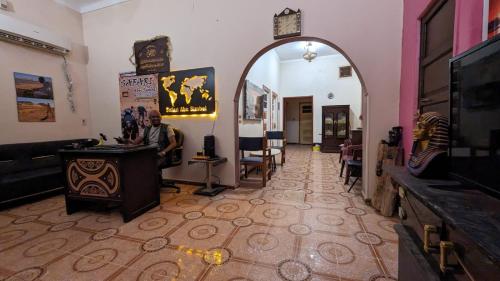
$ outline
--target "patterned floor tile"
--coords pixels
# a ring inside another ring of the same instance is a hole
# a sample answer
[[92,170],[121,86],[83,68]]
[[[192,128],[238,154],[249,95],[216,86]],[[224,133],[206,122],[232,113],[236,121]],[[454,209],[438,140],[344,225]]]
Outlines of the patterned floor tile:
[[343,210],[334,210],[319,208],[314,208],[305,211],[304,220],[316,231],[329,232],[337,234],[352,235],[356,232],[363,230],[356,217],[348,214]]
[[275,269],[263,266],[256,265],[252,263],[244,262],[232,261],[221,266],[213,267],[207,275],[205,280],[208,281],[221,281],[219,280],[244,281],[251,280],[255,281],[259,281],[280,280]]
[[254,225],[244,228],[240,228],[232,240],[228,247],[232,252],[235,258],[242,260],[247,260],[253,262],[257,261],[268,265],[277,266],[277,259],[293,258],[295,239],[295,235],[286,230],[288,229]]
[[94,242],[89,244],[75,252],[68,255],[62,259],[45,267],[46,272],[42,279],[49,280],[103,280],[112,275],[121,268],[124,267],[131,261],[144,252],[139,243],[115,238],[108,239]]
[[177,214],[170,214],[163,212],[154,212],[145,214],[134,220],[118,228],[118,234],[129,237],[145,240],[155,237],[165,236],[171,231],[175,229],[180,223],[184,221],[183,215]]
[[343,179],[339,175],[338,154],[325,154],[311,151],[309,147],[289,145],[287,149],[286,164],[278,166],[267,186],[261,188],[258,175],[255,186],[226,191],[214,197],[192,195],[198,186],[181,185],[181,194],[168,189],[161,189],[161,205],[127,223],[123,222],[121,214],[115,210],[83,210],[70,215],[65,212],[64,196],[59,196],[0,212],[0,280],[7,280],[211,280],[232,281],[309,280],[320,281],[343,280],[393,280],[397,273],[397,237],[393,229],[395,219],[382,217],[364,202],[360,194],[360,183],[349,193]]
[[[61,230],[54,228],[52,230],[37,238],[26,242],[19,246],[6,251],[3,251],[1,261],[2,267],[17,272],[25,268],[24,263],[30,264],[30,266],[41,267],[59,257],[66,255],[87,244],[90,242],[90,234],[85,232],[70,230]],[[22,263],[18,262],[22,259]]]
[[278,205],[270,203],[266,203],[264,204],[255,206],[250,216],[253,219],[254,223],[258,223],[267,225],[288,227],[289,225],[296,224],[300,222],[300,210],[292,205]]
[[11,224],[6,227],[0,228],[0,251],[3,251],[12,247],[16,245],[22,245],[23,243],[46,233],[49,227],[50,226],[29,222],[31,223],[17,224]]
[[217,246],[222,246],[235,227],[230,221],[217,220],[206,218],[198,218],[200,219],[190,220],[173,233],[169,237],[172,244],[199,250],[207,250]]
[[199,253],[180,248],[178,249],[162,248],[157,251],[146,253],[125,268],[120,272],[115,273],[116,278],[114,280],[126,281],[127,280],[195,280],[204,270],[206,265],[203,262],[203,253]]
[[228,199],[224,200],[220,200],[213,202],[210,208],[208,208],[204,211],[205,215],[211,217],[219,219],[227,219],[231,220],[240,217],[244,217],[250,210],[252,206],[246,199],[245,201],[239,200]]

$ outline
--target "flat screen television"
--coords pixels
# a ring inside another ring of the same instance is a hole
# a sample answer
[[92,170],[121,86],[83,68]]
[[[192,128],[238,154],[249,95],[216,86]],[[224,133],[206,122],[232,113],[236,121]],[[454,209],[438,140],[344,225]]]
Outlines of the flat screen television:
[[449,151],[450,161],[450,176],[465,184],[480,188],[495,196],[500,198],[500,37],[498,36],[450,60],[450,147]]

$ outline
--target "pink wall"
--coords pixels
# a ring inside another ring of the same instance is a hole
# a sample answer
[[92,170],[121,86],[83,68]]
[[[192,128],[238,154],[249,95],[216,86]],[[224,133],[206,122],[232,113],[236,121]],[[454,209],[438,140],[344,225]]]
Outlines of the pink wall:
[[[414,124],[414,118],[417,108],[418,84],[418,70],[420,26],[420,18],[430,5],[436,1],[430,0],[404,0],[403,31],[402,54],[401,80],[400,91],[400,103],[399,118],[400,124],[404,129],[404,145],[406,154],[410,153],[412,140],[412,131]],[[482,31],[482,18],[483,0],[455,0],[456,4],[455,11],[454,55],[458,54],[468,49],[481,41]]]

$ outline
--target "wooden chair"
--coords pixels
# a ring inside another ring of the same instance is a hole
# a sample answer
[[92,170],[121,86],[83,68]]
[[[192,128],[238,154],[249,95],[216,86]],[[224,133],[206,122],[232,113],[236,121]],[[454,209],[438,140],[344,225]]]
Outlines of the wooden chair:
[[345,147],[344,146],[344,150],[342,153],[341,164],[340,177],[342,177],[344,168],[345,168],[346,162],[349,160],[353,160],[353,157],[354,151],[360,150],[362,149],[362,145],[354,145],[350,144]]
[[350,149],[352,149],[352,159],[346,160],[347,167],[346,171],[346,175],[344,184],[348,184],[351,176],[355,176],[356,178],[352,185],[351,186],[348,192],[349,192],[357,181],[361,176],[362,172],[362,161],[361,159],[362,151],[361,147],[355,147]]
[[[286,148],[287,142],[286,144],[286,139],[284,136],[284,132],[282,131],[266,131],[266,135],[267,139],[271,142],[271,144],[270,148],[275,149],[279,149],[281,152],[281,164],[282,166],[285,162],[285,154]],[[282,142],[281,146],[279,143],[280,139]],[[274,146],[274,141],[278,142]]]
[[[267,139],[264,137],[239,137],[239,146],[241,154],[240,161],[240,165],[244,167],[243,173],[240,177],[245,176],[243,177],[248,178],[248,167],[254,167],[262,171],[262,183],[264,188],[268,182],[266,181],[271,179],[271,171],[270,164],[269,150],[267,146]],[[262,157],[257,157],[245,156],[245,151],[262,151],[263,153]]]

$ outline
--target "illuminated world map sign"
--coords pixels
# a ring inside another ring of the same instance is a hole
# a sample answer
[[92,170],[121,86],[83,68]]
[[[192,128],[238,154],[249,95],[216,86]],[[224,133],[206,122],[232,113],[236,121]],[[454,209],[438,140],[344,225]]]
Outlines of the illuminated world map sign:
[[216,109],[215,100],[214,67],[208,67],[206,68],[201,68],[163,73],[159,73],[158,77],[159,91],[159,103],[160,113],[164,116],[215,116]]

